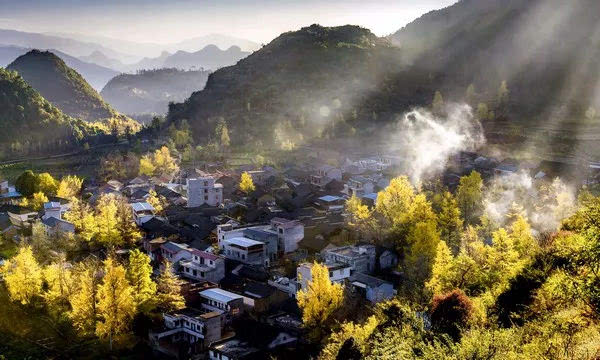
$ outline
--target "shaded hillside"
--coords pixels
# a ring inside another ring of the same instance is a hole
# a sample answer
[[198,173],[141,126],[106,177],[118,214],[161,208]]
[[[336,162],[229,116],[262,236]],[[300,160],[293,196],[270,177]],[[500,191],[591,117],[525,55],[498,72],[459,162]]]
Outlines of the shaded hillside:
[[101,96],[119,111],[128,114],[138,114],[149,113],[166,114],[169,102],[180,102],[186,99],[195,91],[203,89],[209,75],[209,71],[185,71],[174,69],[143,70],[135,74],[122,74],[112,79],[101,92]]
[[[241,141],[254,141],[283,143],[304,136],[309,136],[328,130],[343,112],[351,110],[356,102],[378,86],[388,74],[396,72],[399,68],[399,51],[384,39],[378,38],[368,30],[355,26],[329,28],[313,25],[294,32],[284,33],[270,43],[233,66],[221,69],[210,75],[205,89],[192,95],[187,101],[170,107],[169,120],[188,119],[198,138],[210,136],[218,119],[222,117],[230,126],[232,135]],[[352,131],[356,118],[345,118],[342,130]]]
[[69,67],[57,56],[52,53],[33,50],[18,58],[6,68],[17,71],[29,84],[54,105],[70,116],[91,122],[102,122],[111,127],[116,126],[119,130],[123,131],[125,127],[130,127],[135,131],[140,125],[129,118],[120,114],[110,107],[79,73]]
[[510,92],[510,110],[514,121],[526,120],[516,117],[539,117],[540,122],[552,121],[558,110],[573,117],[582,117],[590,105],[600,109],[599,87],[600,73],[600,2],[593,0],[462,0],[453,6],[427,14],[389,37],[420,70],[439,75],[438,87],[449,94],[458,91],[462,93],[471,82],[486,101],[490,101],[496,94],[501,81],[507,81]]
[[37,151],[55,152],[62,149],[74,146],[89,136],[97,133],[97,130],[80,120],[74,119],[65,114],[45,99],[15,72],[0,68],[0,107],[1,111],[0,122],[0,157],[13,153],[19,154]]
[[[77,58],[56,50],[49,50],[53,53],[58,56],[70,67],[82,75],[85,80],[95,89],[100,90],[110,79],[119,74],[119,73],[111,68],[98,65],[93,62],[83,61]],[[31,48],[27,48],[9,45],[7,46],[0,46],[0,66],[5,67],[21,55],[23,55],[32,50]]]

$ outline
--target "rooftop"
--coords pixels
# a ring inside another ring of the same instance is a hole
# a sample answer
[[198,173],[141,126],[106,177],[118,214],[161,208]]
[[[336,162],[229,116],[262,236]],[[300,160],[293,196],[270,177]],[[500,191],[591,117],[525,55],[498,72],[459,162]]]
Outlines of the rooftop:
[[333,202],[343,200],[343,198],[338,196],[328,195],[318,198],[318,199],[325,202]]
[[132,209],[136,212],[151,211],[155,211],[154,207],[148,203],[146,202],[137,202],[132,204],[131,205]]
[[189,251],[189,249],[186,244],[181,244],[170,241],[165,243],[160,247],[170,252],[175,253],[182,251]]
[[252,354],[258,351],[258,349],[251,347],[249,343],[242,341],[238,339],[231,339],[224,342],[213,345],[211,348],[220,352],[226,354],[230,357],[237,358],[241,358],[248,355]]
[[238,299],[243,299],[243,296],[221,289],[217,288],[214,288],[206,290],[200,292],[199,295],[202,297],[208,298],[214,300],[225,303]]
[[353,283],[358,283],[363,284],[369,287],[378,287],[385,284],[390,284],[389,282],[382,280],[378,278],[360,273],[355,273],[350,277],[350,281]]
[[249,247],[257,245],[264,245],[264,243],[262,242],[242,237],[236,237],[229,239],[225,240],[226,243],[232,244],[244,247]]

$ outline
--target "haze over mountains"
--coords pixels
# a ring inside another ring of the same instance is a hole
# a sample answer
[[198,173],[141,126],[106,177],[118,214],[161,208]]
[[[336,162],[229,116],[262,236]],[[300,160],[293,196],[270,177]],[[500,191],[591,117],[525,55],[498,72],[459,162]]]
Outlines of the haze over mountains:
[[[350,129],[367,132],[395,122],[399,115],[416,106],[430,105],[438,89],[447,100],[466,101],[467,88],[473,83],[470,104],[475,108],[482,103],[491,111],[484,118],[487,131],[510,131],[519,135],[516,140],[524,144],[536,140],[528,138],[530,129],[541,126],[563,140],[561,146],[569,147],[563,139],[573,139],[583,132],[600,134],[599,126],[585,123],[586,111],[591,107],[600,108],[600,29],[597,25],[600,2],[592,0],[577,0],[566,2],[558,0],[463,0],[452,6],[423,16],[391,36],[388,44],[363,29],[352,27],[326,28],[315,26],[284,34],[237,64],[212,73],[204,90],[194,94],[184,103],[172,107],[168,117],[173,120],[188,119],[198,135],[209,133],[205,128],[215,125],[215,118],[224,118],[233,128],[232,134],[249,141],[255,128],[265,136],[260,140],[272,142],[283,133],[276,128],[284,125],[296,138],[307,138],[307,129],[299,131],[307,120],[322,131],[337,127],[342,134]],[[507,87],[500,98],[499,93],[503,80]],[[515,137],[504,136],[503,142]]]

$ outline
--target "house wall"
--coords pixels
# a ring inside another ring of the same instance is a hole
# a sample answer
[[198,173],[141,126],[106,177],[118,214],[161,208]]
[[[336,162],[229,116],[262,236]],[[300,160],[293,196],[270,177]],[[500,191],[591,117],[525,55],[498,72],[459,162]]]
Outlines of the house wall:
[[392,284],[383,284],[378,287],[374,288],[368,287],[366,293],[366,299],[371,302],[375,303],[389,299],[395,296],[395,292]]
[[203,178],[187,179],[187,187],[188,207],[197,207],[207,203],[210,206],[216,206],[223,202],[222,191],[222,187],[215,187],[215,179],[211,177],[201,177]]

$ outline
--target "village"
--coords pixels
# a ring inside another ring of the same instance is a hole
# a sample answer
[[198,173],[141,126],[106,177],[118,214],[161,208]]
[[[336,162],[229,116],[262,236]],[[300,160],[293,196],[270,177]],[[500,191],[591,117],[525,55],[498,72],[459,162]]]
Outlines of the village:
[[[150,258],[156,276],[167,263],[181,282],[186,307],[163,314],[162,323],[152,325],[146,340],[155,352],[175,358],[202,357],[210,359],[252,359],[300,348],[305,340],[301,314],[296,301],[297,292],[307,289],[311,280],[311,268],[316,261],[328,268],[330,282],[343,284],[356,309],[393,298],[403,280],[396,249],[364,241],[347,226],[351,220],[345,206],[349,198],[356,197],[369,207],[374,207],[379,192],[389,185],[391,179],[404,171],[402,158],[378,155],[340,159],[341,167],[319,163],[318,156],[286,167],[242,165],[232,169],[219,163],[205,163],[201,167],[183,168],[169,175],[155,176],[139,176],[124,182],[110,180],[103,183],[84,182],[82,192],[91,204],[107,193],[126,198],[136,225],[143,235],[138,247]],[[71,206],[70,199],[50,197],[39,212],[21,204],[22,196],[7,180],[0,183],[0,230],[5,238],[18,242],[27,241],[27,237],[20,236],[24,230],[41,223],[49,237],[58,233],[75,233],[75,225],[64,218]],[[525,171],[535,180],[551,178],[549,167],[512,160],[500,161],[473,153],[462,152],[451,158],[444,173],[438,177],[445,187],[455,191],[461,177],[473,171],[479,172],[486,181],[494,177]],[[151,195],[161,199],[161,209],[157,209],[147,201]],[[122,248],[116,252],[126,259],[131,248]]]

